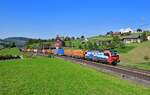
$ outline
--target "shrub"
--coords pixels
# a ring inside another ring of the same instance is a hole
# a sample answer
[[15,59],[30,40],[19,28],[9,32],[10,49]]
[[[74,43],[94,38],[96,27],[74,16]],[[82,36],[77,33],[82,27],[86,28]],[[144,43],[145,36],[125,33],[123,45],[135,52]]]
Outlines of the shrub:
[[145,55],[147,56],[144,56],[144,60],[149,60],[150,59],[149,56]]

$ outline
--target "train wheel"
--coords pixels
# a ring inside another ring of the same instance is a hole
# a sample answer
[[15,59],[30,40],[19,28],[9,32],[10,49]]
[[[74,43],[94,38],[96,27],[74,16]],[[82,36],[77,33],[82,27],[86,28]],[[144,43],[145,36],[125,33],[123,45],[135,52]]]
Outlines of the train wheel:
[[117,65],[117,62],[112,62],[112,65]]

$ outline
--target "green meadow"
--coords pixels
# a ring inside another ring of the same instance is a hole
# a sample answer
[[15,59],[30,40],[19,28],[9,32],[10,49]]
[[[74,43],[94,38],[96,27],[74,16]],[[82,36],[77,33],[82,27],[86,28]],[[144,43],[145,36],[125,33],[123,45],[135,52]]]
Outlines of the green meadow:
[[150,41],[146,41],[148,42],[144,42],[139,44],[130,44],[130,47],[134,47],[133,49],[125,53],[121,53],[120,56],[121,63],[120,64],[131,67],[136,68],[145,69],[150,70]]
[[141,87],[141,86],[133,84],[127,81],[121,79],[117,77],[105,74],[101,72],[96,71],[96,70],[81,66],[81,65],[70,63],[72,62],[62,60],[62,59],[51,58],[41,57],[36,57],[32,58],[25,58],[22,60],[16,60],[0,61],[0,95],[150,95],[150,88]]

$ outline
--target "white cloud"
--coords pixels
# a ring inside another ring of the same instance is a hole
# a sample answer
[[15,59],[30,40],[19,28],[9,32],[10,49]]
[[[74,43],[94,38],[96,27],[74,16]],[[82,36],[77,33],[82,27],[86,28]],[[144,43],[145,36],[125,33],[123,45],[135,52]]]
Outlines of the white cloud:
[[133,29],[132,30],[129,26],[128,28],[120,29],[119,32],[124,33],[130,32],[128,31],[134,32]]

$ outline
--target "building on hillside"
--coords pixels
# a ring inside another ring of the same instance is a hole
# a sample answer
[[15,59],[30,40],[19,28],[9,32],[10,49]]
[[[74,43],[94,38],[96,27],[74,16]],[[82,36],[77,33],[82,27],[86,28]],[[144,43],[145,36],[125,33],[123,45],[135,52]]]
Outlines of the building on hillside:
[[85,43],[89,41],[86,37],[81,43],[83,43],[81,44]]
[[56,48],[56,49],[61,48],[64,44],[64,42],[58,35],[55,40],[54,45]]
[[141,40],[139,35],[128,35],[130,36],[125,36],[121,38],[123,42],[123,43],[127,44],[134,43],[141,43]]
[[121,32],[113,32],[113,34],[111,35],[116,36],[121,36]]
[[107,36],[112,36],[113,32],[114,31],[109,31],[111,32],[107,32],[106,35]]
[[122,35],[126,36],[129,35],[134,32],[134,30],[130,28],[123,28],[125,29],[121,29],[117,32],[115,32],[111,31],[106,33],[106,36],[124,36]]
[[111,32],[107,32],[106,35],[107,36],[121,36],[121,32],[115,32],[109,31]]
[[147,40],[150,41],[150,34],[148,37],[147,35]]

